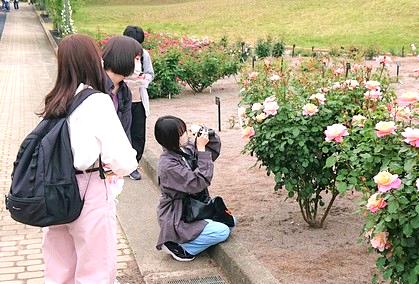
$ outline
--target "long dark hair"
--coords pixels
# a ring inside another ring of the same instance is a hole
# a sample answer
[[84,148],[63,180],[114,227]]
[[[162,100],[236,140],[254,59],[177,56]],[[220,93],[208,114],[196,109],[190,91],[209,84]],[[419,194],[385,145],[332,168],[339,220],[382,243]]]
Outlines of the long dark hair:
[[58,68],[57,77],[54,88],[49,92],[45,98],[45,108],[38,115],[48,118],[53,118],[65,116],[68,108],[75,94],[77,87],[82,83],[86,84],[97,90],[105,93],[105,73],[102,67],[100,50],[93,39],[85,35],[75,34],[66,37],[59,43],[57,59],[58,61]]

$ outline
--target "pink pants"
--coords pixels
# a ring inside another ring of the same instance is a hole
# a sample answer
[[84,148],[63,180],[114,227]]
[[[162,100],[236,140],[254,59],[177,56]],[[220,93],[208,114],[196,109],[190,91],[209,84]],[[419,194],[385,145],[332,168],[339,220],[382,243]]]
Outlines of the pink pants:
[[43,229],[43,254],[45,265],[45,283],[48,284],[82,284],[86,283],[103,284],[113,284],[116,278],[116,245],[117,241],[116,230],[116,213],[115,202],[109,189],[111,187],[105,185],[104,180],[100,180],[98,172],[76,175],[81,195],[82,197],[87,187],[84,205],[80,217],[72,223],[47,227]]

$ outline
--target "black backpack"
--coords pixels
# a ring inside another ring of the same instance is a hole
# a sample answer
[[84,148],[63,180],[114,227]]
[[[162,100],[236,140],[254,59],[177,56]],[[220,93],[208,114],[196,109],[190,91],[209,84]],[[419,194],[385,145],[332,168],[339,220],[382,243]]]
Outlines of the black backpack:
[[73,100],[66,116],[50,119],[43,119],[37,126],[23,141],[17,155],[12,174],[12,182],[9,194],[6,198],[6,207],[10,212],[12,218],[17,221],[29,225],[43,227],[53,225],[69,223],[78,218],[81,212],[84,202],[80,195],[76,177],[76,171],[73,165],[73,157],[71,149],[67,119],[70,114],[88,97],[97,91],[89,88],[80,92]]

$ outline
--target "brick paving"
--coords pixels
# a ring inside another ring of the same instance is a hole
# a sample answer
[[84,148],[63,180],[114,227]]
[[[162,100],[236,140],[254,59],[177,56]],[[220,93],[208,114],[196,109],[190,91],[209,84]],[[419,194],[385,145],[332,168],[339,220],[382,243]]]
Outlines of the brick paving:
[[[43,264],[41,252],[41,244],[42,234],[39,228],[23,225],[12,220],[4,206],[3,197],[9,190],[11,180],[10,176],[13,162],[20,144],[29,131],[33,129],[39,120],[34,113],[40,109],[43,97],[54,85],[56,70],[56,59],[37,17],[32,7],[22,3],[20,10],[8,13],[0,43],[0,193],[1,197],[0,208],[0,284],[14,284],[23,283],[30,284],[43,283]],[[136,274],[137,266],[127,240],[119,226],[118,237],[118,275],[125,279],[131,279],[130,283],[139,283],[133,278],[126,274]]]

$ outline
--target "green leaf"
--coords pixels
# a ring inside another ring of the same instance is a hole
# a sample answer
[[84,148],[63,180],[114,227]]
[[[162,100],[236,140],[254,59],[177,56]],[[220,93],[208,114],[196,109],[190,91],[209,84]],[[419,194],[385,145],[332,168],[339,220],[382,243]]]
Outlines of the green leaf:
[[394,202],[389,203],[388,208],[388,212],[391,213],[396,213],[399,207],[399,203],[398,205],[397,201],[392,201]]
[[406,225],[405,224],[403,228],[403,232],[407,237],[411,237],[413,232],[413,230],[412,226],[408,223]]
[[296,137],[300,134],[300,130],[298,128],[294,128],[292,132],[293,136]]
[[409,159],[411,160],[406,160],[404,164],[404,170],[408,172],[411,172],[415,166],[416,164],[416,160],[414,159]]
[[348,187],[346,183],[344,182],[337,182],[337,189],[339,193],[344,193],[347,189]]
[[384,268],[384,266],[386,262],[386,258],[384,257],[379,257],[376,262],[376,266],[379,268]]
[[366,153],[362,154],[360,156],[365,159],[368,159],[372,157],[370,154]]
[[331,156],[327,158],[326,163],[324,167],[324,168],[328,168],[332,167],[336,164],[337,160],[337,157],[335,156]]
[[392,269],[388,269],[384,271],[383,276],[385,280],[390,279],[391,275],[393,274],[393,270]]
[[418,229],[419,227],[419,215],[418,215],[410,221],[410,225],[415,229]]

